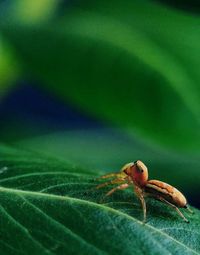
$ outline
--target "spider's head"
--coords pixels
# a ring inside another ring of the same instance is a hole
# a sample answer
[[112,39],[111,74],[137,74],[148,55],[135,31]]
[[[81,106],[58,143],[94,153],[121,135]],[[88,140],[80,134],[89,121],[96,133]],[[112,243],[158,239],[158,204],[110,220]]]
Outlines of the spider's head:
[[146,183],[148,179],[148,170],[144,163],[142,161],[138,160],[137,161],[126,164],[122,169],[122,173],[123,172],[129,176],[130,176],[133,181],[136,185],[141,186],[139,187],[145,186]]

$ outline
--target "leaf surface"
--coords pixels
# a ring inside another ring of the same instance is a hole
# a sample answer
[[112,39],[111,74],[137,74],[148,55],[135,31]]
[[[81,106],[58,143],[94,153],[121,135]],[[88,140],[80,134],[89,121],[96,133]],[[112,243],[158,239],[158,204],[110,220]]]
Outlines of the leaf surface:
[[1,157],[0,202],[0,212],[1,216],[0,227],[0,248],[1,254],[125,254],[200,254],[199,229],[200,212],[195,209],[195,215],[185,214],[190,221],[190,224],[184,223],[175,212],[156,201],[148,200],[148,224],[141,223],[142,210],[131,189],[127,191],[116,193],[102,204],[97,203],[102,197],[105,190],[91,190],[98,183],[93,179],[99,174],[81,168],[65,161],[35,153],[12,148],[0,145]]

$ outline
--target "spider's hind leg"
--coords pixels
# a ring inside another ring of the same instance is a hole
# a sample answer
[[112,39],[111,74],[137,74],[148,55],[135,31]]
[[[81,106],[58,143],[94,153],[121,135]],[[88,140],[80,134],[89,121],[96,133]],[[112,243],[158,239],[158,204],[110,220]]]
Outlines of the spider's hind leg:
[[185,208],[191,213],[194,214],[194,212],[190,209],[188,205],[187,204]]
[[179,215],[185,222],[189,223],[189,222],[182,213],[179,209],[178,207],[177,207],[173,204],[169,202],[163,198],[159,196],[158,199],[163,202],[167,204],[176,210]]

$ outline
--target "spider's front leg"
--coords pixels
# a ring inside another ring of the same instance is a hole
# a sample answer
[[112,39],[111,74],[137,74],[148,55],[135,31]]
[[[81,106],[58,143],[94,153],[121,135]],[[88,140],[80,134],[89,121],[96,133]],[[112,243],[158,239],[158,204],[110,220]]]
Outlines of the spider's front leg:
[[106,179],[107,179],[111,178],[116,177],[116,179],[123,179],[127,177],[127,175],[123,172],[118,172],[116,173],[111,173],[98,177],[97,180]]
[[101,203],[105,198],[106,197],[111,195],[118,190],[123,190],[129,187],[130,184],[126,183],[122,183],[124,184],[119,185],[107,192],[103,198],[101,199]]
[[105,175],[102,176],[97,179],[97,180],[106,179],[114,177],[116,177],[115,179],[102,183],[96,186],[96,189],[99,189],[107,186],[111,184],[115,184],[122,183],[125,181],[126,181],[127,177],[125,174],[120,172],[121,173],[112,173]]
[[112,189],[104,195],[107,196],[109,196],[113,194],[115,191],[119,190],[123,190],[129,187],[129,184],[128,183],[124,183]]
[[144,193],[142,189],[136,185],[135,186],[135,193],[136,195],[139,199],[141,203],[143,211],[143,223],[146,223],[146,202],[144,197]]
[[107,186],[113,184],[123,183],[124,181],[124,179],[122,179],[118,178],[107,182],[102,183],[96,186],[96,189],[99,189]]
[[125,189],[129,187],[129,181],[128,177],[125,173],[121,172],[119,173],[112,173],[102,176],[99,178],[97,179],[105,179],[113,177],[117,177],[115,179],[102,183],[96,186],[96,189],[99,189],[105,187],[109,185],[115,184],[119,184],[119,185],[115,187],[105,194],[105,196],[101,199],[101,203],[105,197],[112,195],[115,191],[120,190],[121,190]]

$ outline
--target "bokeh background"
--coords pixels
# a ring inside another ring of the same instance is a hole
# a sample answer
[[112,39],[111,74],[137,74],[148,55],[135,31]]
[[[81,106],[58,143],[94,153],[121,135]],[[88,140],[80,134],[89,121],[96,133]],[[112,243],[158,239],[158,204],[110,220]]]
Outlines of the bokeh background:
[[2,0],[0,5],[0,138],[2,143],[58,157],[89,169],[106,171],[117,171],[124,163],[141,159],[149,166],[150,178],[159,179],[170,183],[184,191],[192,205],[200,207],[199,197],[200,169],[200,21],[199,14],[200,10],[198,1],[130,0],[101,1],[79,0],[60,1],[56,0],[18,0],[14,1]]

